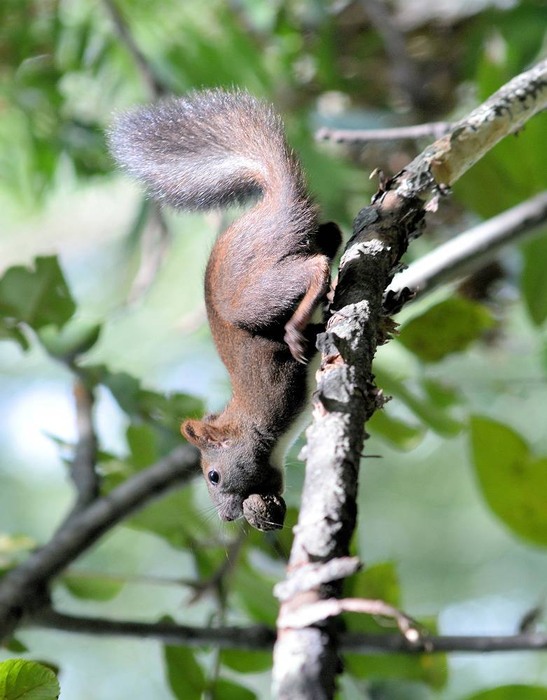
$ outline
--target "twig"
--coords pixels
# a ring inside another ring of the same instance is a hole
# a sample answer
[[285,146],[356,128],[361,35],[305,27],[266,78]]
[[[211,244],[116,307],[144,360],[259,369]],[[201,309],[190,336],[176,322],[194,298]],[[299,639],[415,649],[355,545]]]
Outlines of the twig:
[[[372,361],[378,344],[385,342],[390,326],[383,315],[382,300],[411,238],[419,233],[425,213],[425,200],[432,194],[438,196],[502,138],[520,128],[524,122],[547,105],[547,60],[532,69],[514,79],[464,119],[446,136],[436,141],[395,177],[382,185],[371,206],[361,211],[354,223],[354,235],[341,261],[339,279],[326,332],[319,339],[322,361],[314,407],[314,421],[307,433],[307,465],[300,513],[290,558],[287,581],[303,566],[348,555],[355,524],[358,471],[364,436],[364,423],[384,401],[373,382]],[[335,623],[327,620],[319,627],[308,627],[300,630],[286,629],[279,635],[274,652],[274,696],[279,700],[327,700],[333,697],[337,671],[338,635]],[[327,598],[340,597],[341,585],[336,581],[296,595],[281,605],[280,620],[288,612]]]
[[151,98],[156,99],[165,94],[165,87],[161,81],[156,75],[149,62],[138,46],[114,0],[103,0],[103,4],[107,11],[111,19],[117,34],[131,56],[148,91]]
[[77,498],[72,511],[67,520],[80,511],[97,498],[99,491],[99,478],[96,470],[97,440],[93,422],[93,414],[94,396],[93,392],[81,378],[76,376],[73,386],[76,412],[77,440],[74,456],[71,465],[71,474],[77,493]]
[[546,191],[455,237],[410,265],[408,269],[396,275],[387,291],[396,294],[407,288],[414,292],[415,299],[441,285],[459,278],[473,271],[486,261],[491,260],[499,250],[508,244],[523,240],[537,231],[538,227],[547,222],[547,191]]
[[163,211],[157,203],[151,201],[148,213],[148,219],[146,227],[141,236],[140,246],[141,250],[141,259],[139,268],[135,277],[127,300],[131,303],[137,302],[151,286],[156,277],[168,251],[171,235]]
[[[195,647],[208,647],[236,649],[251,651],[266,651],[272,648],[276,635],[275,630],[264,626],[203,628],[162,622],[151,623],[68,615],[46,608],[36,614],[29,622],[27,626],[60,630],[72,633],[99,636],[113,636],[133,638],[152,638],[167,644]],[[487,636],[457,635],[428,635],[418,643],[410,641],[400,634],[381,634],[343,633],[340,637],[340,650],[366,654],[388,654],[402,652],[410,654],[423,653],[468,652],[486,653],[509,651],[526,651],[547,649],[547,634],[529,632],[524,634]]]
[[196,474],[198,467],[197,451],[187,445],[182,445],[152,466],[130,478],[107,495],[94,501],[78,513],[70,516],[70,526],[61,525],[50,541],[32,554],[23,563],[7,573],[0,580],[0,642],[9,637],[22,617],[44,604],[44,593],[50,581],[116,524],[138,509],[176,485],[186,483]]
[[430,138],[439,138],[450,131],[453,127],[453,123],[449,122],[430,122],[430,123],[378,129],[339,129],[324,127],[317,130],[315,137],[318,141],[325,140],[332,141],[336,143],[362,143],[378,141],[415,140],[427,137]]

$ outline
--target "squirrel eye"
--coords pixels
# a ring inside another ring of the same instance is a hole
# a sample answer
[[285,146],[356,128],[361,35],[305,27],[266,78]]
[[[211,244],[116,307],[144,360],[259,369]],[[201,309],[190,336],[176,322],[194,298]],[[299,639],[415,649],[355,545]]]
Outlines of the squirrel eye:
[[208,478],[209,482],[213,485],[217,485],[220,481],[220,476],[219,472],[215,470],[212,470],[208,472]]

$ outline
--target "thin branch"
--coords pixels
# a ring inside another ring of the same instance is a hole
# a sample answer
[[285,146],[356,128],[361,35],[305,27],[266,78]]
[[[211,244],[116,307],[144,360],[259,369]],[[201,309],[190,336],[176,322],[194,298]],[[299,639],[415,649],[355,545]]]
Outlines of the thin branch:
[[107,495],[96,500],[78,513],[70,516],[70,526],[62,524],[49,542],[29,556],[24,562],[0,578],[0,642],[9,638],[22,617],[42,606],[49,582],[102,536],[125,518],[174,486],[186,483],[198,472],[198,458],[196,450],[187,445],[182,445],[152,466],[130,478]]
[[[420,233],[425,215],[425,201],[431,194],[438,196],[502,138],[520,128],[524,122],[547,105],[547,60],[514,79],[464,119],[446,136],[436,141],[396,176],[382,185],[371,206],[361,211],[354,223],[354,235],[341,261],[339,277],[326,332],[318,340],[322,361],[315,397],[313,423],[307,432],[307,464],[300,512],[287,573],[288,582],[301,567],[348,555],[355,526],[358,473],[364,438],[364,424],[385,401],[373,382],[372,363],[377,346],[388,338],[392,325],[385,317],[382,306],[384,294],[411,239]],[[278,638],[274,652],[274,697],[280,700],[328,700],[334,696],[338,663],[338,628],[334,621],[327,620],[319,627],[284,629]],[[280,618],[301,606],[341,595],[341,582],[333,581],[299,592],[281,603]]]
[[71,474],[77,493],[77,499],[69,518],[76,514],[96,499],[99,493],[100,482],[96,469],[97,445],[97,438],[94,427],[93,418],[94,393],[80,377],[76,375],[73,386],[73,391],[75,402],[77,434],[77,441],[74,455],[71,465]]
[[448,282],[456,280],[480,267],[483,263],[492,259],[498,251],[509,244],[522,241],[536,232],[538,228],[547,223],[547,191],[546,191],[455,237],[413,263],[404,271],[396,275],[387,291],[397,294],[406,288],[414,292],[414,299],[419,297]]
[[450,122],[431,122],[422,124],[376,129],[339,129],[324,127],[317,130],[315,137],[318,141],[326,140],[338,143],[363,143],[381,141],[414,140],[425,138],[438,138],[450,132],[454,125]]
[[120,40],[131,56],[135,64],[143,82],[147,88],[150,98],[156,99],[165,94],[166,90],[162,82],[156,75],[150,63],[138,46],[114,0],[103,0],[103,4],[107,11],[111,19],[116,32]]
[[[150,638],[169,644],[190,647],[208,647],[236,649],[251,651],[267,651],[271,649],[277,636],[275,630],[264,626],[233,627],[195,627],[170,623],[148,623],[68,615],[46,608],[29,620],[28,626],[52,629],[73,633],[97,636],[114,636],[130,638]],[[365,654],[470,652],[484,653],[489,652],[547,650],[547,634],[529,632],[514,635],[478,636],[429,635],[422,637],[418,643],[410,641],[400,634],[381,634],[343,633],[340,638],[340,648],[344,651]]]
[[150,202],[147,225],[141,236],[140,246],[141,250],[141,259],[139,268],[135,277],[128,296],[128,302],[133,303],[139,300],[152,285],[160,269],[170,245],[171,235],[162,209],[156,202]]

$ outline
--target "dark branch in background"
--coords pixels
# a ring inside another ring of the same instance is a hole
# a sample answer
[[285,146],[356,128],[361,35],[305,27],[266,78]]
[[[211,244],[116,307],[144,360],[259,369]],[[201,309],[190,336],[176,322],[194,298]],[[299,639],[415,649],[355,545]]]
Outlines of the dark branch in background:
[[422,124],[378,129],[340,129],[325,127],[318,129],[315,136],[318,141],[328,140],[337,143],[363,143],[379,141],[415,140],[425,138],[438,138],[450,132],[454,125],[450,122],[431,122]]
[[[512,80],[466,118],[457,123],[452,131],[427,148],[396,176],[382,185],[371,206],[362,210],[354,223],[354,234],[341,261],[338,282],[326,331],[319,339],[322,361],[314,407],[313,423],[307,432],[307,464],[300,512],[287,573],[287,583],[312,563],[316,566],[348,555],[356,519],[356,498],[359,466],[364,436],[364,424],[383,403],[382,395],[373,383],[372,362],[377,346],[388,339],[393,322],[384,315],[383,298],[411,238],[420,232],[428,198],[434,196],[428,208],[468,169],[501,139],[521,127],[525,121],[547,106],[547,60],[543,62]],[[336,677],[341,670],[338,658],[339,638],[336,622],[327,620],[320,626],[293,629],[281,626],[274,651],[274,696],[279,700],[328,700],[334,696]],[[336,580],[319,584],[311,576],[307,589],[300,586],[294,595],[282,601],[279,620],[300,607],[341,595],[341,582]]]
[[198,473],[198,452],[189,445],[182,445],[152,466],[130,478],[107,495],[96,500],[78,513],[69,514],[70,525],[62,524],[49,542],[29,556],[24,562],[0,578],[0,642],[9,638],[24,615],[31,615],[44,604],[45,592],[50,581],[94,543],[106,532],[131,514],[171,488],[186,483]]
[[429,105],[430,100],[427,90],[424,85],[424,80],[413,57],[408,52],[404,35],[398,28],[394,19],[390,14],[384,0],[361,0],[361,5],[378,35],[382,38],[385,50],[390,62],[393,81],[396,88],[406,99],[412,108],[418,112],[424,111]]
[[77,494],[76,502],[71,513],[67,518],[67,522],[74,516],[98,497],[100,484],[96,469],[97,447],[97,439],[93,422],[93,416],[94,396],[93,392],[81,378],[76,376],[73,386],[76,412],[77,440],[73,459],[70,467],[71,475]]
[[131,56],[140,75],[141,79],[148,91],[151,99],[157,99],[165,94],[166,90],[162,82],[156,75],[149,62],[136,43],[123,16],[113,0],[102,0],[104,6],[108,13],[118,37]]
[[408,269],[396,275],[387,291],[398,294],[407,288],[415,293],[413,300],[446,283],[453,281],[474,271],[487,261],[491,261],[498,251],[509,244],[522,241],[537,232],[538,228],[547,223],[547,192],[544,192],[455,237],[410,265]]
[[[133,302],[142,296],[149,288],[156,277],[167,251],[170,238],[169,229],[162,210],[156,203],[152,202],[149,209],[149,221],[141,242],[141,263],[129,294],[129,301]],[[138,46],[123,16],[113,0],[103,0],[103,4],[111,19],[115,30],[118,37],[132,58],[143,83],[146,87],[151,100],[156,100],[166,95],[166,87],[156,73],[148,60]]]
[[150,202],[149,212],[147,225],[141,237],[141,262],[132,284],[128,299],[130,303],[138,301],[153,283],[169,248],[171,236],[163,211],[157,203]]
[[[74,633],[98,636],[116,636],[134,638],[152,638],[167,644],[194,647],[213,647],[219,649],[238,649],[248,651],[269,651],[275,642],[276,630],[263,626],[202,628],[170,623],[147,623],[68,615],[45,608],[33,618],[31,625]],[[344,651],[366,654],[403,653],[486,652],[523,651],[547,649],[547,635],[531,632],[513,635],[495,636],[441,636],[427,635],[415,643],[409,642],[402,634],[369,634],[343,633],[340,638],[340,648]]]

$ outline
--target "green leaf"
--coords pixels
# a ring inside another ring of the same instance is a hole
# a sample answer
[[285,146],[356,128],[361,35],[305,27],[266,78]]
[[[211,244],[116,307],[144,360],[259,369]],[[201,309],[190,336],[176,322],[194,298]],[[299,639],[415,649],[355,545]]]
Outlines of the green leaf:
[[375,413],[367,425],[367,431],[374,436],[379,436],[393,446],[403,450],[410,450],[417,446],[423,438],[426,432],[423,426],[414,426],[404,421],[389,414],[389,409],[386,408]]
[[429,387],[425,387],[425,396],[421,396],[407,386],[405,382],[394,379],[391,374],[377,367],[375,372],[378,385],[387,394],[393,396],[394,403],[399,401],[403,404],[418,418],[426,425],[440,435],[449,436],[458,434],[462,428],[461,421],[454,419],[445,408],[440,405],[437,398],[433,399],[430,396]]
[[239,673],[259,673],[270,669],[272,665],[272,653],[261,651],[249,651],[225,649],[221,651],[220,658],[222,664]]
[[[435,688],[442,688],[447,680],[447,663],[444,655],[406,655],[366,656],[354,654],[345,654],[347,672],[359,678],[381,679],[394,678],[421,681]],[[399,581],[394,564],[389,561],[369,567],[349,579],[345,585],[345,596],[381,600],[396,607],[400,607],[401,594]],[[347,614],[344,618],[348,631],[379,634],[394,631],[396,624],[385,618],[376,618],[369,615]],[[436,626],[434,621],[420,622],[433,632]]]
[[75,574],[70,574],[62,577],[61,582],[72,595],[77,598],[101,601],[107,601],[116,597],[123,587],[123,583],[102,578]]
[[220,678],[214,685],[214,697],[220,700],[256,700],[256,694],[249,689],[234,682],[223,678]]
[[33,268],[18,266],[9,268],[0,280],[0,317],[14,320],[18,323],[24,323],[37,330],[51,324],[60,327],[66,323],[75,311],[75,304],[72,298],[56,257],[37,257]]
[[169,686],[173,693],[175,698],[179,700],[201,700],[202,694],[206,687],[206,680],[202,669],[196,660],[194,652],[190,649],[184,647],[164,646],[164,658]]
[[0,663],[0,699],[5,700],[55,700],[59,697],[60,689],[56,675],[48,668],[36,662],[18,659],[14,659]]
[[545,272],[545,261],[547,257],[547,234],[526,243],[523,247],[524,264],[521,277],[521,289],[528,313],[534,324],[541,325],[547,319],[547,276]]
[[13,637],[5,645],[5,649],[9,651],[14,654],[22,654],[28,652],[28,648],[21,642],[17,638]]
[[237,599],[240,605],[251,617],[254,621],[263,623],[275,627],[278,611],[278,603],[273,595],[273,590],[276,580],[266,576],[250,565],[248,561],[242,559],[233,573],[233,594]]
[[545,505],[545,495],[547,491],[547,457],[535,457],[522,437],[505,425],[483,417],[474,417],[471,421],[471,443],[472,459],[483,496],[491,510],[517,535],[536,544],[547,546],[547,509]]
[[421,315],[414,318],[404,325],[399,336],[399,341],[408,349],[425,362],[437,362],[448,355],[463,351],[474,341],[480,338],[485,331],[493,327],[494,320],[491,314],[484,306],[466,299],[453,297],[433,306]]
[[59,329],[52,325],[46,326],[39,331],[39,338],[42,344],[48,353],[54,357],[71,360],[77,356],[85,353],[98,341],[102,327],[100,324],[87,321],[80,319],[73,319],[61,329]]
[[131,454],[131,462],[137,470],[147,467],[154,463],[158,458],[157,440],[153,429],[147,425],[137,425],[133,424],[128,427],[126,434],[128,444]]
[[520,685],[506,685],[482,691],[467,697],[463,700],[547,700],[547,688],[538,686]]

